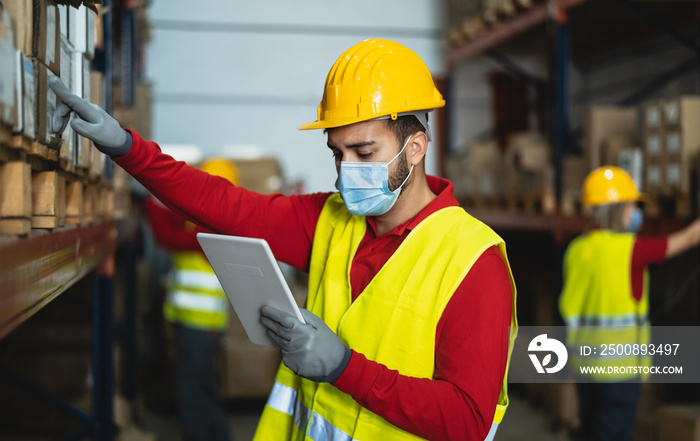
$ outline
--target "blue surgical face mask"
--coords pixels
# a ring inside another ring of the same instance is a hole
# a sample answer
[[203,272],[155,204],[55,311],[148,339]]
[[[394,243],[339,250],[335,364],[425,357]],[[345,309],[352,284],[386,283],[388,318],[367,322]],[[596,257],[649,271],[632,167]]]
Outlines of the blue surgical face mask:
[[367,216],[377,216],[385,213],[392,208],[413,170],[412,165],[407,177],[399,187],[392,191],[388,188],[389,172],[389,165],[401,155],[412,136],[407,140],[399,153],[390,161],[386,163],[380,162],[341,162],[338,178],[336,185],[347,208],[352,215]]
[[642,225],[643,221],[643,213],[639,207],[635,207],[632,213],[630,221],[627,227],[628,232],[632,232],[635,233],[639,231]]

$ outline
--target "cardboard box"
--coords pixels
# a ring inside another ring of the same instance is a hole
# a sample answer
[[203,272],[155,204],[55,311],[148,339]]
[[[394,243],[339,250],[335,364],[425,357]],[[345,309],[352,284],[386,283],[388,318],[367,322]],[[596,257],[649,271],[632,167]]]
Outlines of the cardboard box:
[[16,22],[21,24],[18,28],[18,48],[24,54],[38,59],[46,65],[54,74],[59,75],[60,71],[60,15],[56,6],[52,0],[3,0],[4,7],[14,18]]
[[536,132],[520,132],[522,133],[511,134],[509,137],[507,150],[505,156],[506,161],[517,169],[522,171],[531,172],[540,172],[546,169],[551,163],[551,149],[547,137],[543,134]]
[[637,132],[637,110],[633,107],[605,106],[594,106],[587,109],[584,124],[584,138],[583,143],[584,155],[588,160],[589,166],[591,170],[596,168],[602,164],[603,159],[601,151],[603,146],[603,141],[613,135],[626,135],[634,138]]
[[61,138],[56,136],[50,129],[50,124],[51,118],[59,102],[57,97],[53,91],[48,87],[48,80],[50,72],[44,64],[35,60],[34,65],[36,99],[36,138],[39,143],[55,148],[59,148]]
[[[61,36],[61,73],[60,78],[70,91],[76,94],[76,81],[74,77],[74,70],[73,47],[67,36]],[[77,135],[69,124],[66,127],[61,136],[62,140],[59,155],[60,159],[69,163],[74,163],[77,140]]]
[[[89,101],[90,101],[90,62],[82,52],[74,51],[71,55],[73,59],[72,89],[73,93]],[[87,168],[90,163],[90,142],[76,133],[75,156],[75,163],[78,167]]]
[[16,34],[17,48],[24,54],[30,56],[35,55],[32,49],[33,39],[33,25],[34,21],[33,16],[33,0],[3,0],[2,3],[6,12],[13,18],[16,25]]
[[665,164],[661,159],[655,158],[647,158],[644,167],[644,185],[643,187],[648,194],[659,194],[664,193],[665,173]]
[[660,132],[650,132],[645,134],[643,142],[644,148],[644,153],[649,159],[662,157],[664,153],[663,143],[662,142],[663,138],[663,134]]
[[658,432],[659,440],[687,441],[700,441],[700,406],[694,405],[666,405],[659,408],[657,413],[658,419]]
[[659,105],[662,110],[663,122],[665,126],[679,126],[684,127],[696,126],[698,118],[700,118],[700,96],[681,96],[670,99],[662,100]]
[[32,212],[31,171],[30,164],[25,162],[15,161],[5,163],[0,165],[0,218],[19,218],[30,219]]
[[601,156],[603,160],[602,165],[618,165],[619,154],[621,150],[637,146],[638,145],[636,139],[630,134],[614,134],[605,138],[603,141]]
[[91,60],[94,58],[95,44],[95,13],[83,5],[82,5],[76,10],[75,21],[70,23],[71,27],[75,32],[75,41],[72,41],[76,51],[81,53]]
[[651,130],[660,129],[662,125],[662,113],[661,106],[659,101],[651,101],[643,104],[643,125],[645,130]]
[[34,71],[34,64],[30,58],[18,51],[16,87],[18,109],[17,116],[17,122],[12,133],[24,136],[30,139],[35,139],[36,95],[36,87]]
[[18,92],[17,88],[18,84],[17,76],[18,72],[18,56],[16,48],[15,29],[15,23],[11,16],[0,8],[0,123],[14,127],[18,124]]
[[226,398],[261,397],[267,397],[274,383],[274,379],[281,360],[279,350],[253,344],[248,338],[234,311],[229,309],[229,325],[222,340],[222,348],[219,365],[221,374],[220,389],[221,395]]

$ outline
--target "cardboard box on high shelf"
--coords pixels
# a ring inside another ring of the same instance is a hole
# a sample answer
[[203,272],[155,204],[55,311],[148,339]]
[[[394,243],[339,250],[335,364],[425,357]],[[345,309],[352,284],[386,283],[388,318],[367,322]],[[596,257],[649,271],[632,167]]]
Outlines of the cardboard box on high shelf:
[[284,189],[284,179],[281,166],[277,158],[271,157],[262,157],[257,159],[231,158],[237,168],[239,173],[239,182],[242,187],[263,194],[270,194],[280,192]]
[[663,123],[666,127],[673,126],[693,128],[697,126],[697,121],[700,116],[700,96],[679,96],[677,97],[663,100],[659,103],[662,113],[662,117]]
[[78,9],[75,18],[74,28],[76,33],[74,42],[73,43],[76,51],[85,55],[87,59],[91,60],[94,58],[95,46],[95,12],[82,5]]
[[601,156],[603,161],[601,165],[618,165],[619,153],[621,150],[636,146],[638,144],[636,138],[632,134],[614,134],[606,137],[603,141]]
[[666,170],[666,164],[664,160],[660,158],[646,158],[644,165],[644,176],[643,187],[645,192],[651,195],[664,194],[664,184],[666,180],[665,176]]
[[19,118],[18,113],[18,92],[17,87],[18,83],[17,79],[18,71],[18,58],[16,46],[16,38],[15,23],[12,17],[7,12],[0,9],[0,124],[12,127],[17,126]]
[[48,84],[50,72],[44,64],[35,59],[34,65],[36,100],[36,115],[35,119],[36,127],[36,137],[38,142],[53,148],[59,148],[61,138],[56,136],[50,129],[50,124],[51,118],[58,104],[58,98]]
[[[89,72],[90,80],[90,102],[104,108],[104,84],[103,73],[96,71]],[[90,153],[90,173],[94,176],[100,176],[104,175],[105,155],[95,148],[92,142],[83,137],[83,143],[88,142]]]
[[[667,191],[688,195],[692,190],[693,186],[692,177],[693,165],[693,160],[700,151],[700,131],[698,128],[699,124],[689,124],[688,123],[675,127],[667,127],[662,139],[663,149],[667,157],[667,164],[678,164],[672,166],[678,169],[676,175],[676,170],[670,171],[673,178],[668,181],[669,186]],[[688,112],[684,112],[684,118],[691,114]],[[695,116],[700,117],[700,113]]]
[[544,134],[536,132],[521,132],[512,134],[508,137],[508,144],[505,156],[506,161],[512,164],[516,169],[529,172],[537,172],[544,171],[551,162],[551,150],[549,142]]
[[588,159],[590,170],[594,169],[603,164],[602,151],[603,141],[611,135],[620,134],[633,134],[637,132],[637,110],[633,107],[607,106],[592,106],[586,110],[584,122],[584,139],[583,143],[584,155]]
[[136,129],[141,137],[148,140],[151,139],[152,120],[151,116],[152,112],[152,87],[151,83],[143,81],[139,81],[136,85],[135,105],[139,123],[138,127]]
[[[474,196],[485,197],[487,198],[501,195],[508,192],[517,186],[519,177],[515,170],[511,173],[505,173],[510,164],[505,160],[493,139],[488,141],[474,142],[468,146],[466,161],[466,168],[465,172],[467,177],[464,183],[464,190],[466,194]],[[504,174],[509,180],[503,179]]]
[[642,106],[642,118],[644,131],[653,131],[661,129],[663,124],[661,103],[657,100],[645,102]]
[[[82,52],[76,51],[72,53],[73,61],[73,92],[90,102],[90,62]],[[89,167],[91,159],[90,141],[77,134],[76,135],[75,162],[78,167],[85,168]]]
[[652,132],[645,132],[643,142],[644,153],[645,157],[650,160],[661,159],[665,154],[663,145],[662,141],[664,136],[662,131],[654,131]]
[[[74,93],[76,92],[74,73],[73,47],[66,35],[62,35],[61,40],[61,73],[60,78],[67,88]],[[77,135],[69,123],[61,135],[62,141],[59,156],[61,160],[72,165],[75,161],[75,154],[77,139]]]
[[41,61],[56,75],[60,75],[60,16],[56,4],[51,0],[3,0],[3,6],[13,16],[17,23],[21,24],[18,28],[18,43],[20,51],[24,54],[35,58]]
[[21,97],[21,108],[19,118],[21,119],[20,128],[17,132],[32,140],[36,138],[36,85],[34,69],[34,64],[30,58],[20,52],[20,77],[17,81],[20,83]]
[[657,412],[658,422],[658,430],[659,440],[688,441],[700,441],[700,406],[694,405],[664,405],[659,408]]

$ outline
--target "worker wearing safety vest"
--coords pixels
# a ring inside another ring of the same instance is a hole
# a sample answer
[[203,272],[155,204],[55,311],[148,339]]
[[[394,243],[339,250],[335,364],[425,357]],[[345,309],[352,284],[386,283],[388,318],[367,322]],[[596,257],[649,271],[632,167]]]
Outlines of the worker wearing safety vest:
[[[641,227],[643,216],[637,203],[642,197],[630,176],[622,168],[605,166],[592,171],[583,182],[583,203],[592,208],[594,228],[573,240],[568,247],[564,259],[564,284],[559,303],[560,312],[566,325],[571,367],[577,372],[581,439],[599,441],[606,440],[625,441],[634,439],[637,403],[644,370],[622,370],[613,368],[628,366],[651,366],[651,358],[640,352],[621,353],[611,357],[599,352],[583,357],[578,349],[583,346],[602,348],[601,344],[612,345],[642,345],[650,342],[648,283],[648,265],[665,260],[697,245],[700,241],[700,221],[696,221],[684,229],[667,237],[642,237],[636,234]],[[603,368],[602,372],[582,374],[581,370],[589,367]]]
[[[228,317],[228,301],[211,266],[203,254],[196,239],[196,233],[203,230],[171,211],[153,196],[147,200],[145,208],[157,243],[172,252],[171,269],[168,279],[168,287],[163,309],[166,319],[174,325],[176,364],[176,387],[177,407],[184,441],[227,441],[231,439],[228,419],[217,392],[215,361],[223,331],[226,329]],[[223,178],[233,184],[238,184],[238,171],[231,161],[216,158],[207,160],[200,168],[206,173]]]
[[[492,440],[507,405],[507,367],[517,328],[514,285],[502,238],[458,206],[450,181],[425,174],[425,158],[430,138],[428,112],[445,105],[424,62],[413,51],[393,41],[373,39],[358,43],[340,55],[328,74],[315,121],[300,128],[324,130],[337,175],[336,191],[301,195],[261,195],[215,180],[161,153],[158,146],[130,130],[120,130],[97,109],[86,106],[53,78],[50,83],[62,101],[52,125],[59,132],[72,110],[79,116],[70,123],[84,136],[94,138],[102,150],[168,205],[179,209],[201,225],[218,233],[265,238],[277,259],[309,273],[309,289],[302,321],[271,307],[262,307],[261,320],[280,347],[283,361],[258,427],[255,440]],[[99,131],[84,123],[98,120]]]

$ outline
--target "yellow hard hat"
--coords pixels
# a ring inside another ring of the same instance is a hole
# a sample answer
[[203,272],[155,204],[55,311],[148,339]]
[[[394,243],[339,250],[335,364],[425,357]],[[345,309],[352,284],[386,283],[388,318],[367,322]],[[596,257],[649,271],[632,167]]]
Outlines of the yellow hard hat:
[[363,41],[345,51],[337,60],[327,75],[323,97],[317,111],[317,121],[301,126],[300,130],[334,128],[389,115],[394,120],[399,114],[423,110],[427,111],[444,106],[445,102],[436,88],[429,70],[421,58],[414,52],[402,45],[388,40],[373,39]]
[[229,160],[218,158],[213,158],[208,160],[202,165],[201,170],[213,175],[223,177],[233,184],[238,185],[239,180],[238,171],[234,164]]
[[638,192],[633,180],[630,176],[624,169],[614,166],[604,166],[594,169],[586,178],[583,185],[583,201],[585,205],[594,206],[622,202],[637,201],[642,199],[642,194]]

